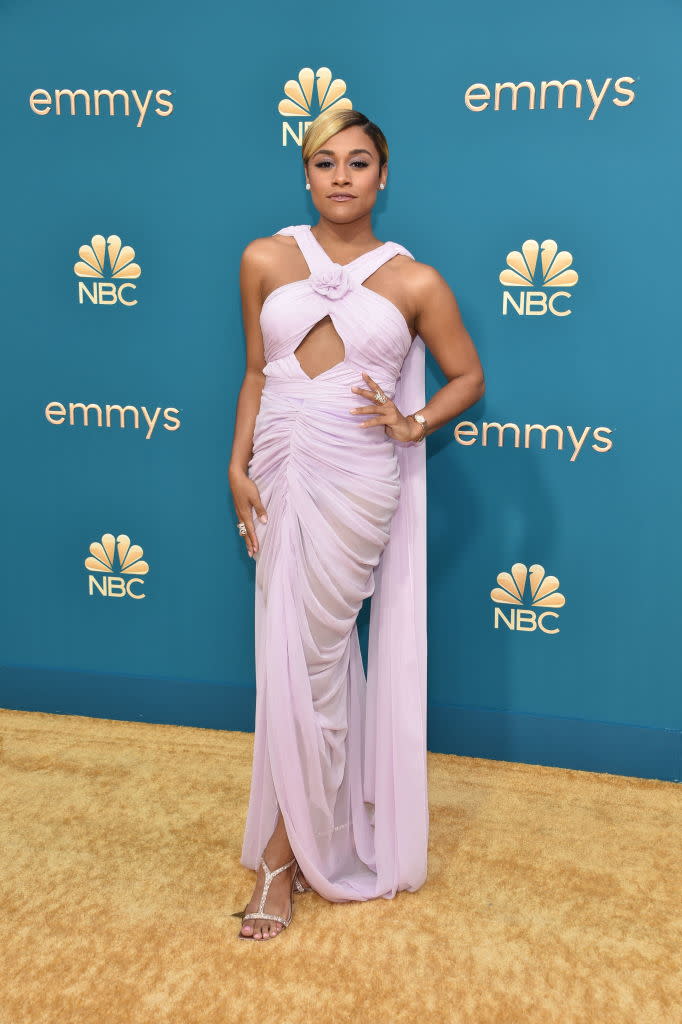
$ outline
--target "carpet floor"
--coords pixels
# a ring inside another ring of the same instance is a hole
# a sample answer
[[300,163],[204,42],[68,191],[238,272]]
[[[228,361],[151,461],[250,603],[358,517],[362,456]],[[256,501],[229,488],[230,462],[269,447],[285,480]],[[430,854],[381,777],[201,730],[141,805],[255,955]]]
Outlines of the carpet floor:
[[682,1021],[682,788],[677,783],[429,753],[430,842],[428,882],[416,893],[400,893],[393,899],[332,905],[313,892],[294,896],[294,920],[277,938],[259,942],[237,939],[242,911],[251,894],[256,874],[239,864],[250,777],[253,734],[8,710],[0,710],[0,1024],[341,1024],[423,1024],[424,1019],[442,1024],[672,1024]]

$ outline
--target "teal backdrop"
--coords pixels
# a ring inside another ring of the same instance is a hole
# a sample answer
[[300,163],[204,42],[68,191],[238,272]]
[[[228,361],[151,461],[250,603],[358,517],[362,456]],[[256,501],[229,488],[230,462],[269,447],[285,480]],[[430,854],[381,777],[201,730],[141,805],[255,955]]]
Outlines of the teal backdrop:
[[[682,779],[682,693],[677,619],[682,491],[679,466],[681,349],[678,288],[671,261],[680,234],[679,6],[663,0],[539,5],[378,2],[345,14],[313,4],[140,3],[131,9],[27,0],[2,6],[3,238],[2,256],[4,557],[0,705],[7,708],[251,731],[254,723],[253,565],[238,535],[226,475],[245,354],[238,281],[240,253],[251,239],[318,218],[303,184],[301,134],[324,105],[345,101],[381,125],[390,145],[389,180],[375,207],[374,235],[400,242],[449,281],[485,367],[485,398],[428,439],[429,750],[672,780]],[[432,356],[427,354],[427,394],[446,383]],[[369,617],[366,603],[358,625],[365,650]]]

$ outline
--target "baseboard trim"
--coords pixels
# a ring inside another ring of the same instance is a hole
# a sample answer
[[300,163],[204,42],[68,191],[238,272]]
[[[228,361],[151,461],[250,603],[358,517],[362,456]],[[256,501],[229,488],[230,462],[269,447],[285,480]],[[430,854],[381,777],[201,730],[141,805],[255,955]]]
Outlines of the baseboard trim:
[[[434,752],[678,782],[682,781],[682,732],[678,730],[519,712],[502,709],[449,705],[433,702],[428,705],[428,749]],[[148,676],[116,674],[110,675],[80,670],[0,665],[0,708],[19,710],[249,732],[254,730],[255,688],[200,680],[171,680]]]

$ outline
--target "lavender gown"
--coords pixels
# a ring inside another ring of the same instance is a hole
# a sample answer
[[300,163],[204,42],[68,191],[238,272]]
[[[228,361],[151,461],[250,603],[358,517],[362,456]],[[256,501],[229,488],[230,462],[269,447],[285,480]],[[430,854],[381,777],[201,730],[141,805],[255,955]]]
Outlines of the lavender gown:
[[[360,373],[364,369],[405,415],[424,406],[424,343],[418,335],[412,340],[406,321],[394,303],[362,283],[392,256],[412,253],[391,240],[343,266],[332,261],[306,224],[283,227],[277,234],[292,235],[303,253],[311,276],[276,288],[265,300],[260,317],[267,364],[248,474],[256,483],[269,518],[266,525],[254,518],[259,547],[255,560],[256,713],[252,777],[241,864],[256,870],[281,808],[292,850],[310,885],[330,902],[394,897],[398,890],[416,891],[427,878],[428,815],[426,754],[426,508],[425,446],[393,441],[381,426],[359,427],[368,416],[349,413],[351,408],[372,403],[350,390],[352,385],[367,386]],[[345,359],[312,379],[305,373],[294,352],[309,330],[328,313],[345,345]],[[367,677],[364,670],[355,621],[364,599],[371,595]]]

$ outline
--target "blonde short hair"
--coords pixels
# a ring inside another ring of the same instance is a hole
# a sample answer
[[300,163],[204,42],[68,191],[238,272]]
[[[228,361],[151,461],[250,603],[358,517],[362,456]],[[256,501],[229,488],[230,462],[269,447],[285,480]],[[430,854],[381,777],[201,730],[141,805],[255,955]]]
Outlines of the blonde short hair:
[[345,128],[355,125],[362,127],[365,132],[373,141],[379,156],[379,166],[380,170],[388,160],[389,152],[387,141],[380,128],[359,111],[352,109],[332,109],[321,113],[311,124],[305,133],[302,144],[301,153],[304,165],[334,135]]

